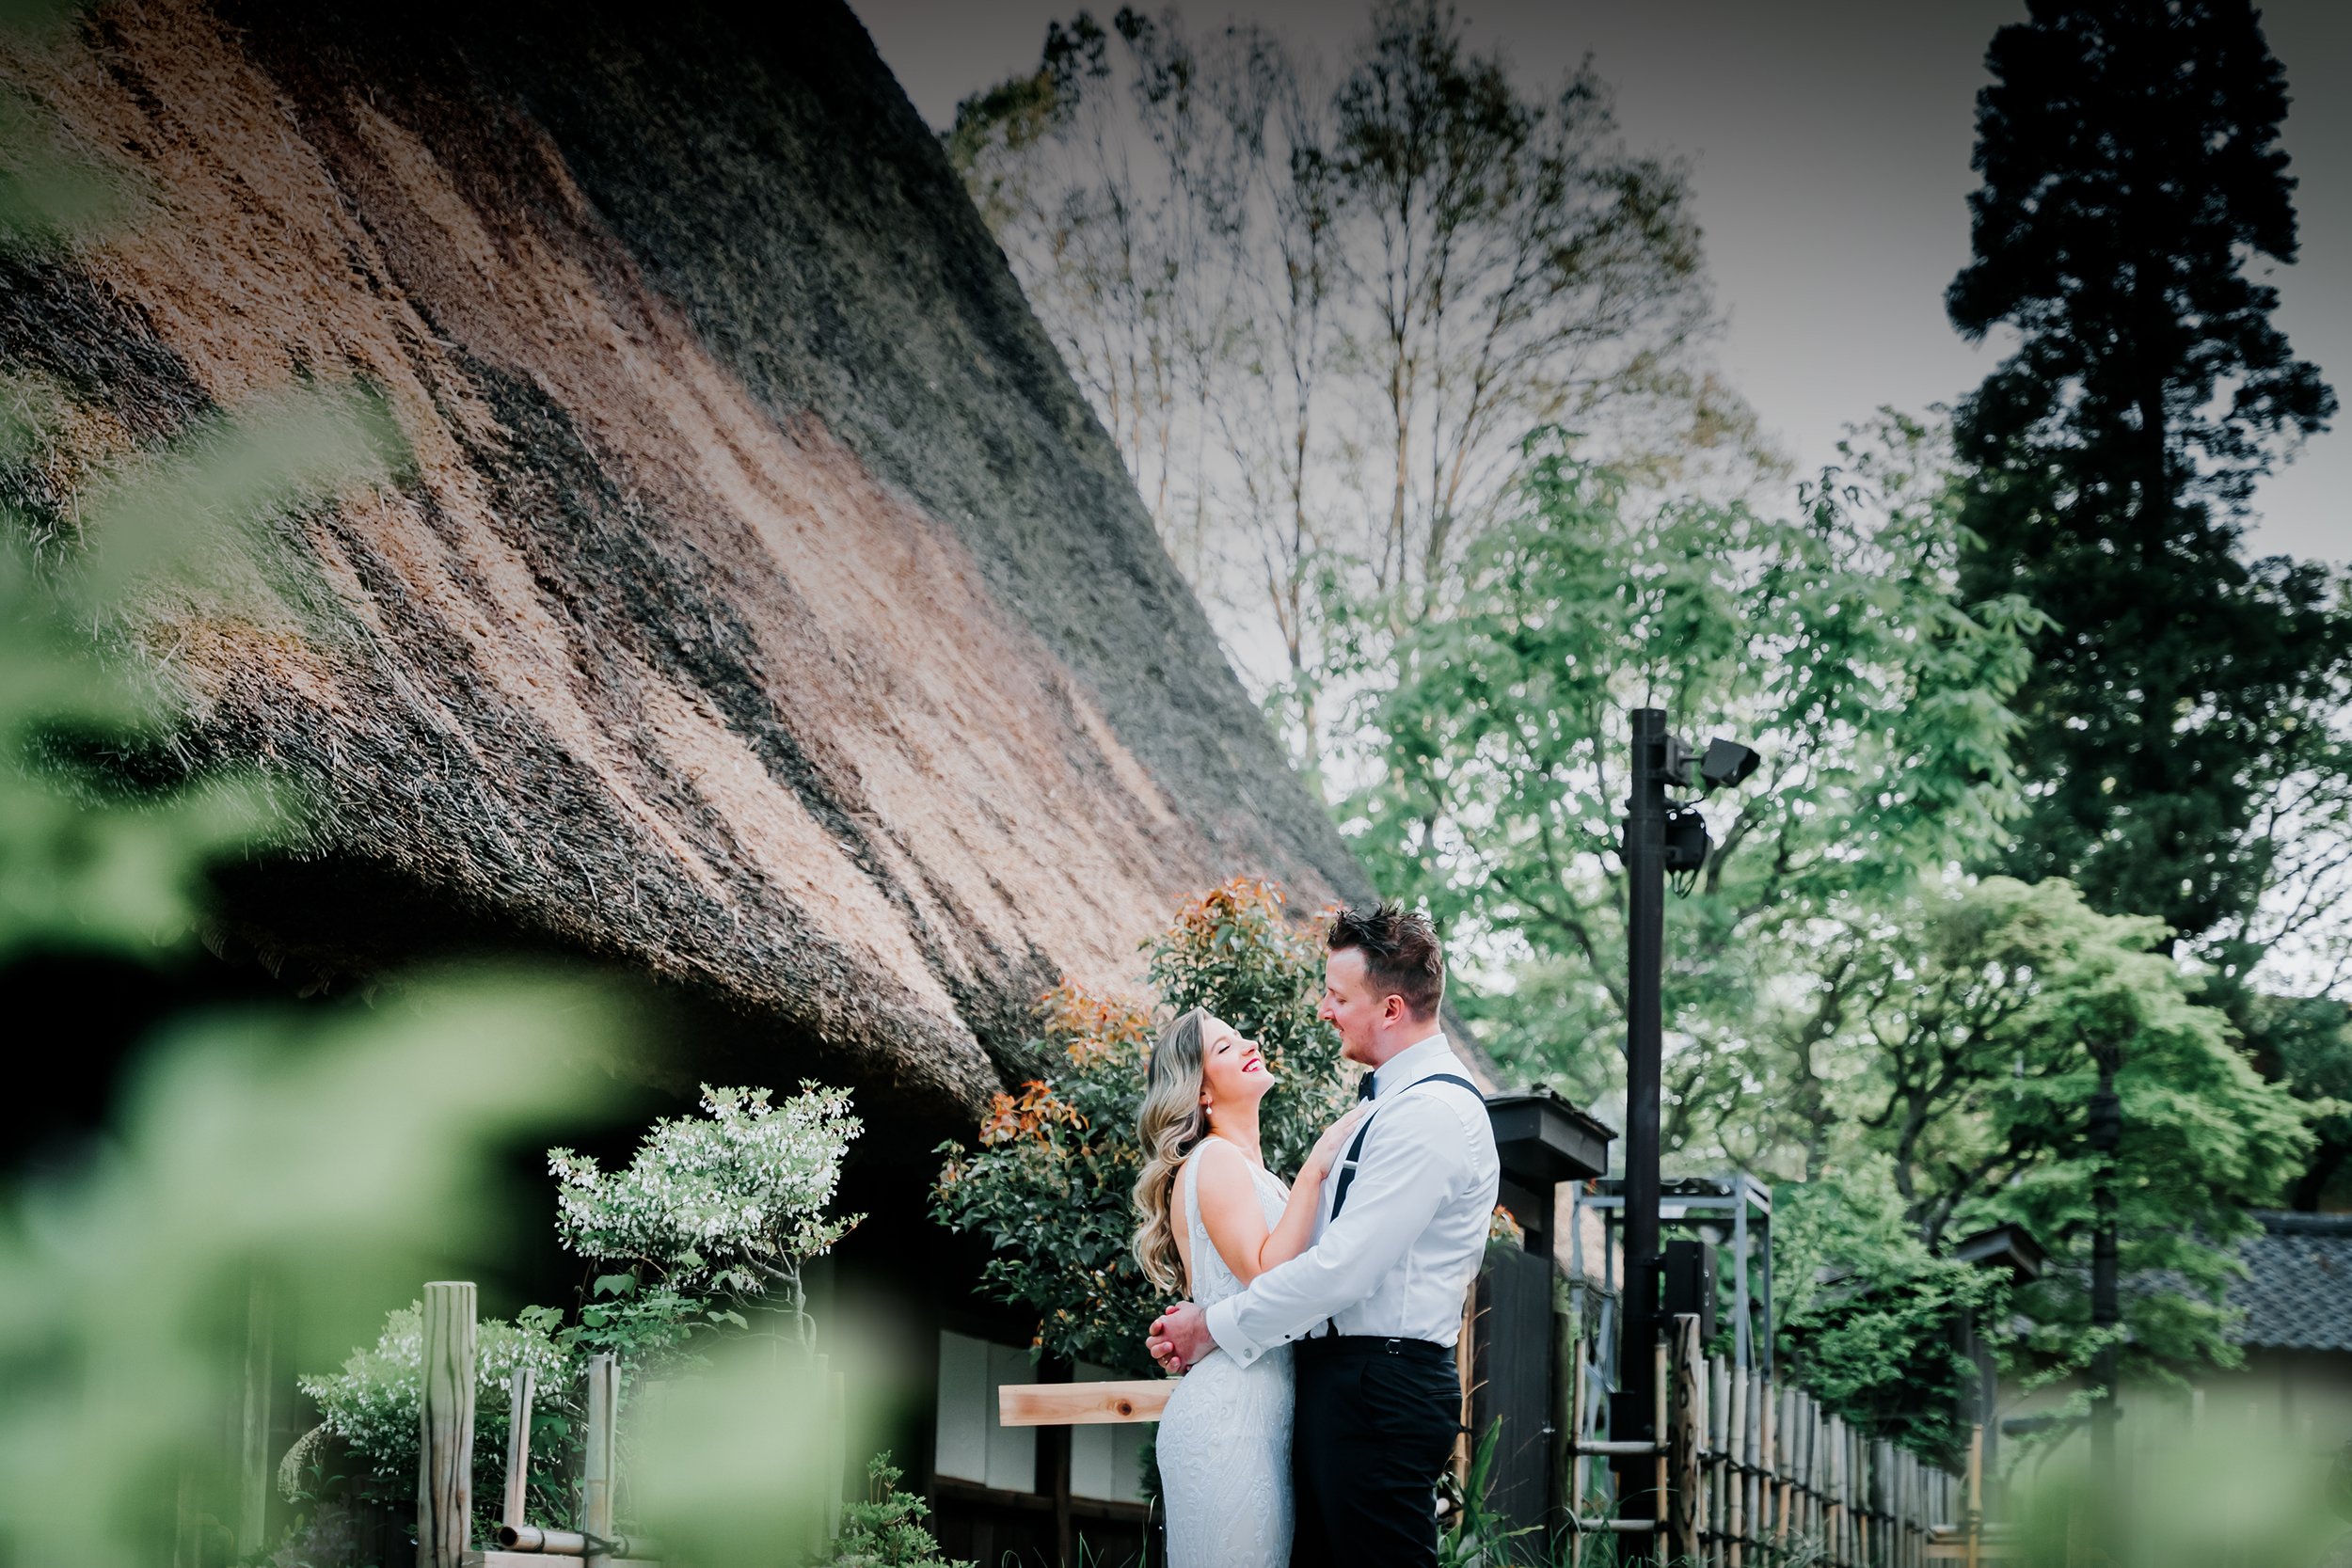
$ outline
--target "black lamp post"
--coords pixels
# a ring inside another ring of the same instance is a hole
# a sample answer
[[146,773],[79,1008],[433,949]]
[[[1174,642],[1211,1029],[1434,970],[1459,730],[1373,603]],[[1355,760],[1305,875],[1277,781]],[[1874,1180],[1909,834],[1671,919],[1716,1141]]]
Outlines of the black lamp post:
[[[1630,785],[1622,849],[1628,879],[1629,962],[1626,1165],[1624,1195],[1625,1291],[1616,1395],[1611,1411],[1613,1440],[1653,1443],[1659,1440],[1661,1412],[1655,1410],[1653,1368],[1660,1333],[1660,1105],[1662,1037],[1663,901],[1668,872],[1698,872],[1712,846],[1693,807],[1669,800],[1669,791],[1706,791],[1738,784],[1754,772],[1761,758],[1746,746],[1722,738],[1711,740],[1702,757],[1668,731],[1663,709],[1633,710]],[[1656,1465],[1650,1461],[1630,1458],[1618,1471],[1619,1508],[1632,1518],[1648,1516]],[[1642,1560],[1653,1560],[1664,1543],[1656,1543]]]

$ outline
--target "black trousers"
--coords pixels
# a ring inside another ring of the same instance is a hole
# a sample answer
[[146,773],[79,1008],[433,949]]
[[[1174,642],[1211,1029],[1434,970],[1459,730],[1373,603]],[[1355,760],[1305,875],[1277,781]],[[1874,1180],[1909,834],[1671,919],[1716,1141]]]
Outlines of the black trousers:
[[1426,1341],[1350,1338],[1295,1342],[1295,1411],[1292,1444],[1295,1520],[1292,1568],[1434,1568],[1437,1559],[1436,1483],[1447,1465],[1459,1432],[1460,1386],[1454,1351]]

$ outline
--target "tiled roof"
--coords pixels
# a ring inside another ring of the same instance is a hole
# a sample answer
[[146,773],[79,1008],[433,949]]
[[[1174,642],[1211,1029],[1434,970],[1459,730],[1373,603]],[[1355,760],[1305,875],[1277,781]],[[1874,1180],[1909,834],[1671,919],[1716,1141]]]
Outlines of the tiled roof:
[[2243,1244],[2241,1254],[2249,1276],[2231,1287],[2230,1303],[2247,1312],[2246,1320],[2234,1337],[2242,1344],[2253,1348],[2352,1351],[2352,1215],[2324,1215],[2274,1212],[2259,1214],[2264,1229]]

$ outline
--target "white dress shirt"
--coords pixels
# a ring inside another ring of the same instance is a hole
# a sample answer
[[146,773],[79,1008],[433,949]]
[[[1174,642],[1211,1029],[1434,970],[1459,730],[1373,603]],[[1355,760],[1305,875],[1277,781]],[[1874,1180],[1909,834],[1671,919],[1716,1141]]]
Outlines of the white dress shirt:
[[1246,1291],[1206,1308],[1206,1325],[1216,1345],[1246,1365],[1278,1345],[1321,1331],[1327,1319],[1341,1335],[1422,1339],[1449,1346],[1456,1342],[1466,1296],[1481,1263],[1498,1195],[1501,1165],[1482,1099],[1455,1085],[1436,1085],[1406,1094],[1407,1086],[1439,1072],[1471,1077],[1439,1032],[1401,1052],[1375,1071],[1375,1095],[1355,1176],[1338,1219],[1328,1217],[1341,1168],[1325,1180],[1315,1242],[1309,1251],[1259,1275]]

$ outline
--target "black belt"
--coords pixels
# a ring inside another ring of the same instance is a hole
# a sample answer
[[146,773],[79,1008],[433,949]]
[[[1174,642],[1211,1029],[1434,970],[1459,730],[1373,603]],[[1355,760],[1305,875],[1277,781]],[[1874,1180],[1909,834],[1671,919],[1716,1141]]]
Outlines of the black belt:
[[1311,1359],[1334,1357],[1385,1355],[1427,1361],[1441,1361],[1450,1366],[1455,1358],[1454,1348],[1423,1339],[1355,1335],[1330,1335],[1294,1341],[1296,1355]]

